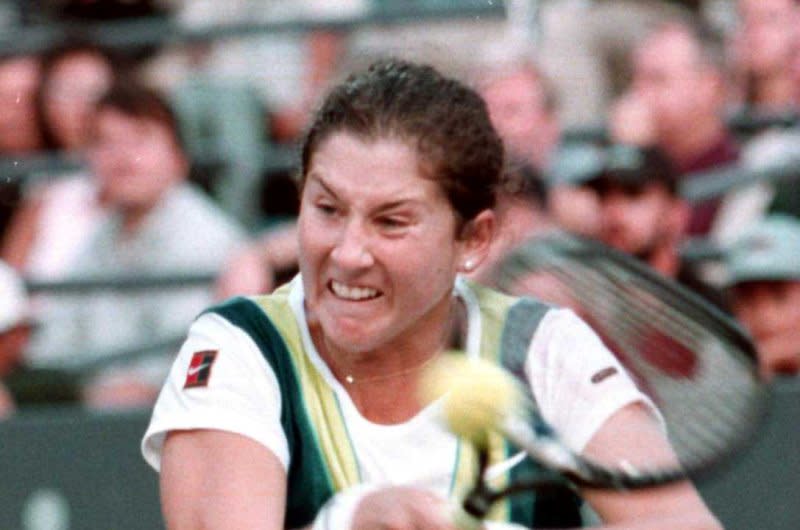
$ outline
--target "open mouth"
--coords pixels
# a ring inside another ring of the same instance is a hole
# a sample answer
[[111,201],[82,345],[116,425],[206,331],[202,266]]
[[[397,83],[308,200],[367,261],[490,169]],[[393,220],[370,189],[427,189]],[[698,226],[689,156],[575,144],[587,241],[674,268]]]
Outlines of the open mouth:
[[329,290],[338,298],[350,301],[362,301],[371,300],[377,298],[381,295],[381,292],[376,289],[368,287],[347,285],[334,280],[329,281]]

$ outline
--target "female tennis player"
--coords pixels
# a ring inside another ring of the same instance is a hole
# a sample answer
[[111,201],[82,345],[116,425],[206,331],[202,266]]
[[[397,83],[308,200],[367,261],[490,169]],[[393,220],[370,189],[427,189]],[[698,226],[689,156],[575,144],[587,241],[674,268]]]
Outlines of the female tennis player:
[[[475,461],[470,445],[448,432],[438,420],[438,402],[423,404],[416,394],[422,370],[449,349],[501,363],[501,357],[521,359],[521,373],[542,413],[574,449],[601,461],[624,459],[634,464],[671,454],[657,412],[587,326],[568,310],[552,309],[534,301],[515,299],[460,279],[484,259],[494,234],[493,197],[503,169],[503,145],[490,123],[483,101],[473,90],[427,66],[386,59],[351,77],[330,92],[313,120],[302,150],[302,199],[299,220],[300,276],[268,296],[233,299],[204,313],[193,324],[156,405],[142,446],[146,460],[161,473],[162,508],[169,529],[402,529],[455,528],[446,506],[474,481]],[[688,481],[657,489],[632,492],[584,491],[585,498],[609,527],[632,529],[715,529],[720,527]],[[527,498],[499,505],[489,518],[535,527],[534,514],[548,509]],[[501,439],[488,456],[495,475],[507,477],[533,464],[512,455]],[[527,328],[523,351],[499,353],[504,330],[513,319]]]

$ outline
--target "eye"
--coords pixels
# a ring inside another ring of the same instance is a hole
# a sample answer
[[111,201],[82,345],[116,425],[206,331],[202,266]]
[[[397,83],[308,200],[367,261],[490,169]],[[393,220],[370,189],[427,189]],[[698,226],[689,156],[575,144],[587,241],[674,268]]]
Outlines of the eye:
[[410,225],[410,221],[407,217],[399,215],[385,215],[377,218],[376,221],[377,225],[381,227],[381,229],[388,231],[397,231],[406,228]]
[[331,203],[327,201],[319,201],[315,203],[315,208],[321,213],[326,216],[333,216],[337,212],[337,208]]
[[404,218],[388,216],[389,217],[382,217],[378,219],[378,223],[382,226],[386,228],[400,228],[406,226],[408,223]]

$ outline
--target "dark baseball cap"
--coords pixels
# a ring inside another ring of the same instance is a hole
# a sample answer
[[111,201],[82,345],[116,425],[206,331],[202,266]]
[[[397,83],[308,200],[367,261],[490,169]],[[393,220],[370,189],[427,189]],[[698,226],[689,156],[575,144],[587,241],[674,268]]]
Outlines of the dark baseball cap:
[[624,144],[601,145],[593,144],[578,144],[561,147],[555,157],[555,161],[548,174],[548,180],[551,185],[580,185],[607,182],[627,187],[638,187],[650,182],[662,182],[672,191],[677,190],[677,174],[671,161],[660,149],[653,147],[642,147]]

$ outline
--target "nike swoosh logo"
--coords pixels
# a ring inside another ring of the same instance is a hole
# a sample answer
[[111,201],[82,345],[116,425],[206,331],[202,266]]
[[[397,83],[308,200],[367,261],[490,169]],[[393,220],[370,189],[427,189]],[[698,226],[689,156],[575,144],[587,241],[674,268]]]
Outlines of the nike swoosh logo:
[[188,375],[191,376],[195,375],[200,371],[205,368],[210,366],[212,364],[210,363],[204,363],[194,367],[189,367],[188,371]]
[[527,455],[524,451],[520,451],[511,457],[507,459],[487,467],[484,473],[484,479],[488,481],[494,480],[502,475],[512,468],[514,467],[524,460]]

